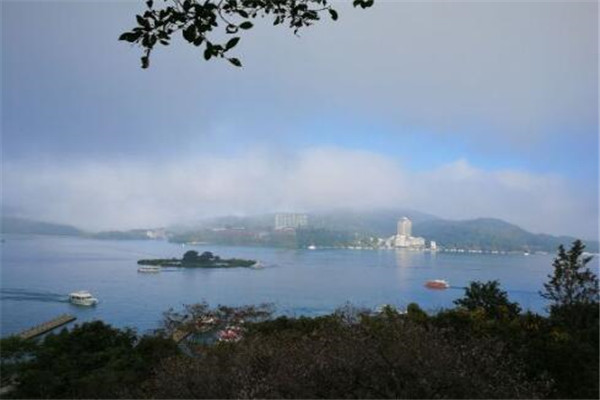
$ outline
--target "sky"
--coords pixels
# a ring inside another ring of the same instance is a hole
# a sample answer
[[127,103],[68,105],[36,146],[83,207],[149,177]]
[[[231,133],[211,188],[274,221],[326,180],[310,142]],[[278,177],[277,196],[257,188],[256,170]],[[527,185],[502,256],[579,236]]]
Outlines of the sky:
[[204,61],[199,50],[177,38],[171,46],[154,50],[149,70],[139,68],[140,49],[117,40],[119,34],[133,27],[135,14],[144,11],[143,1],[2,1],[2,213],[73,225],[90,230],[123,229],[164,226],[216,215],[345,209],[410,208],[449,219],[500,218],[534,232],[597,238],[599,210],[598,71],[598,2],[517,1],[411,2],[378,0],[370,10],[353,9],[345,2],[336,2],[340,17],[336,23],[326,19],[294,36],[289,29],[261,21],[244,34],[234,53],[245,65],[237,69],[225,61]]

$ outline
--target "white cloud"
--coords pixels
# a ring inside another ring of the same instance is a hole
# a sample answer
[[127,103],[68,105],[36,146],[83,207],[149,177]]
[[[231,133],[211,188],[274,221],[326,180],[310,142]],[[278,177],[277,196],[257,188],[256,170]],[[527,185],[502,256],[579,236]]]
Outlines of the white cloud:
[[375,153],[328,147],[315,147],[292,154],[281,154],[275,151],[250,151],[238,157],[204,156],[193,159],[157,163],[128,161],[113,163],[80,162],[74,165],[5,163],[3,174],[4,204],[28,217],[50,221],[68,223],[92,230],[157,226],[194,220],[202,217],[227,214],[247,214],[285,210],[309,210],[335,208],[373,209],[383,207],[409,207],[448,218],[498,217],[534,231],[594,237],[598,234],[597,194],[592,189],[574,188],[560,176],[536,174],[514,170],[488,171],[477,167],[462,159],[427,171],[413,172],[405,169],[395,160]]

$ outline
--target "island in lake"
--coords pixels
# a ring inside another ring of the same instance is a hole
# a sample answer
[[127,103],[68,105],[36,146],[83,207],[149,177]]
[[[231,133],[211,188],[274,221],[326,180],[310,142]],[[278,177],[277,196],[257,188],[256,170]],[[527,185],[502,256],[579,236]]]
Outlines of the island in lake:
[[234,258],[228,259],[222,259],[210,252],[204,252],[200,254],[196,251],[190,250],[185,253],[181,259],[174,258],[168,259],[146,259],[138,260],[138,265],[145,265],[171,267],[211,268],[251,267],[256,265],[257,261],[253,260],[239,259]]

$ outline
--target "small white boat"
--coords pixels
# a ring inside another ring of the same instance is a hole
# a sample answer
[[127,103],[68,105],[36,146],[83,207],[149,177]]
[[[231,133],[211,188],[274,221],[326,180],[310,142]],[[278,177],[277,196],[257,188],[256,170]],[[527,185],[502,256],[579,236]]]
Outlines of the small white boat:
[[80,291],[74,292],[69,294],[69,301],[74,304],[84,306],[93,306],[98,303],[98,299],[94,298],[88,291]]
[[137,271],[141,273],[157,273],[161,271],[161,267],[159,266],[141,266],[143,267],[139,267]]
[[425,283],[425,287],[432,289],[446,289],[450,287],[449,283],[447,281],[443,280],[439,280],[435,279],[437,280],[430,280]]
[[314,245],[309,245],[307,248],[310,250],[316,250],[316,246]]
[[251,267],[251,268],[256,269],[260,269],[264,268],[264,265],[259,261],[255,262]]

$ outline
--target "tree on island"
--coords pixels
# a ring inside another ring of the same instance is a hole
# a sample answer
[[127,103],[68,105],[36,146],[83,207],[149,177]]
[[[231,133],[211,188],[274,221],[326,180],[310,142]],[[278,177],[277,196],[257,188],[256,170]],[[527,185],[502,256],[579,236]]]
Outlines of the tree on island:
[[[228,56],[228,52],[236,46],[241,38],[238,34],[253,27],[251,20],[267,17],[273,17],[273,25],[286,24],[296,35],[301,28],[310,26],[321,19],[320,14],[326,11],[332,20],[338,20],[338,12],[330,5],[328,0],[164,0],[168,5],[155,8],[153,0],[146,0],[147,10],[141,15],[136,15],[137,26],[130,31],[122,34],[118,39],[139,45],[144,51],[141,60],[142,68],[149,68],[150,54],[157,44],[168,46],[174,33],[181,31],[183,38],[192,45],[204,48],[203,56],[206,61],[212,58],[224,58],[237,67],[241,67],[241,60]],[[214,31],[221,24],[225,26],[224,33],[233,36],[225,42],[221,43],[213,42],[215,36]],[[374,0],[352,0],[353,6],[365,9],[373,5]]]
[[206,251],[207,252],[203,252],[198,258],[198,261],[203,262],[205,262],[216,261],[216,257],[214,256],[212,252]]
[[218,261],[219,257],[214,255],[212,252],[207,251],[200,254],[196,251],[191,250],[184,253],[182,260],[183,263],[205,263],[214,261]]
[[190,262],[195,262],[197,261],[199,256],[197,251],[191,250],[190,250],[185,253],[184,254],[182,260],[183,263]]

